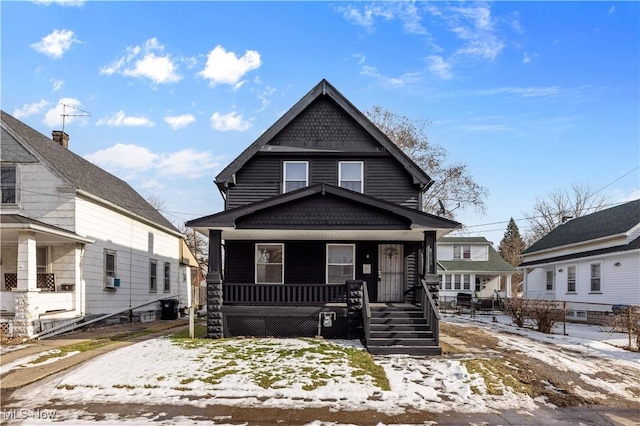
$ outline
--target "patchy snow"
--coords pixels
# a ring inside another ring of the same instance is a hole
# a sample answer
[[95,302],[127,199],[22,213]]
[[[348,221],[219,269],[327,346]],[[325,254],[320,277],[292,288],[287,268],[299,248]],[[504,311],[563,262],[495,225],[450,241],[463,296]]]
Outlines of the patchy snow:
[[26,357],[21,358],[17,360],[0,366],[0,375],[3,375],[11,370],[23,368],[31,368],[40,366],[55,362],[62,359],[79,353],[79,351],[75,351],[69,352],[62,356],[54,356],[41,362],[35,363],[31,362],[43,356],[60,354],[62,352],[58,349],[51,349],[51,350],[39,353]]
[[[476,353],[453,357],[417,357],[402,355],[374,356],[375,362],[385,370],[391,390],[381,390],[374,378],[348,362],[347,353],[364,350],[359,341],[327,341],[307,339],[272,339],[174,340],[164,337],[148,340],[104,354],[48,381],[16,391],[12,397],[33,407],[44,406],[53,398],[66,405],[110,402],[115,403],[206,407],[213,404],[230,406],[291,409],[296,408],[326,407],[333,411],[375,410],[390,415],[402,413],[409,409],[433,412],[495,413],[505,409],[534,414],[537,407],[547,404],[544,397],[533,399],[502,384],[501,395],[490,394],[481,374],[467,372],[464,361],[485,357]],[[640,354],[626,351],[600,342],[574,337],[542,334],[528,329],[518,329],[505,321],[445,315],[443,320],[465,327],[478,326],[497,338],[500,345],[551,365],[561,370],[577,373],[592,390],[574,386],[575,392],[587,398],[605,398],[610,395],[636,401],[640,376]],[[146,417],[126,419],[123,424],[161,424],[164,419],[150,413]],[[62,415],[73,425],[73,419],[88,419],[91,415],[72,411]],[[226,419],[214,419],[200,424],[224,424]],[[317,421],[309,425],[340,426],[336,424]],[[179,424],[196,424],[186,418]],[[16,365],[27,362],[22,358]]]

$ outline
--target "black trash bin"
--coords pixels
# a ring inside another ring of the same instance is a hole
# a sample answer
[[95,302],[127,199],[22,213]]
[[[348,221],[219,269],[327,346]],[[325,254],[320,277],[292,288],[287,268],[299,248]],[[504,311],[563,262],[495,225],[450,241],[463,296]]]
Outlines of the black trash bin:
[[165,300],[161,301],[161,320],[173,320],[177,319],[178,315],[178,305],[179,301],[176,299]]

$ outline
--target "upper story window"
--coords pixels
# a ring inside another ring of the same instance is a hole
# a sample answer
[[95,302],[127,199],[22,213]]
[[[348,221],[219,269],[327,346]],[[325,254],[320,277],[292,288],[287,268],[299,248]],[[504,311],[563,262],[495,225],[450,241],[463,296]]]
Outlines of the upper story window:
[[148,253],[153,253],[154,251],[154,234],[151,232],[149,232],[148,235]]
[[552,291],[554,290],[555,276],[555,271],[551,269],[547,270],[546,271],[546,290],[548,291]]
[[576,292],[576,266],[568,266],[567,269],[567,292]]
[[308,186],[308,177],[309,163],[306,161],[285,161],[283,164],[283,193],[288,192]]
[[2,165],[0,168],[1,204],[17,204],[17,190],[16,167],[15,165]]
[[171,276],[170,271],[170,263],[165,261],[164,266],[164,287],[163,291],[166,292],[170,292],[171,288],[171,284],[170,279]]
[[469,245],[454,245],[453,248],[453,258],[456,259],[471,259],[471,246]]
[[157,260],[150,259],[149,268],[149,291],[152,292],[156,292],[157,290]]
[[364,163],[361,161],[341,161],[339,164],[339,171],[338,182],[340,187],[362,193],[364,192]]

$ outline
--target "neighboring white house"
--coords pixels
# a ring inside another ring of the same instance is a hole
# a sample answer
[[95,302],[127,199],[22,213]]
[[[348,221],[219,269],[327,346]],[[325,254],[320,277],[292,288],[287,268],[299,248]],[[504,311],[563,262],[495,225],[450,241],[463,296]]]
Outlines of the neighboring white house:
[[[444,301],[449,300],[456,297],[458,293],[467,293],[479,297],[494,297],[497,291],[501,297],[511,297],[511,279],[513,274],[517,273],[517,269],[504,260],[493,247],[490,241],[483,237],[445,237],[437,240],[438,275],[439,273],[441,281],[439,296]],[[504,289],[501,288],[501,277],[503,282]]]
[[524,294],[527,299],[547,299],[593,303],[631,305],[640,305],[640,199],[620,205],[570,220],[556,228],[523,252],[522,264],[518,267],[524,272]]
[[[60,322],[118,312],[143,303],[170,297],[179,298],[181,306],[188,303],[190,257],[184,253],[182,235],[172,224],[126,183],[68,150],[68,134],[53,131],[54,141],[2,111],[1,121],[0,169],[2,194],[0,224],[1,255],[0,259],[1,305],[4,327],[12,324],[15,335],[31,336]],[[142,307],[137,311],[160,310],[160,302]]]

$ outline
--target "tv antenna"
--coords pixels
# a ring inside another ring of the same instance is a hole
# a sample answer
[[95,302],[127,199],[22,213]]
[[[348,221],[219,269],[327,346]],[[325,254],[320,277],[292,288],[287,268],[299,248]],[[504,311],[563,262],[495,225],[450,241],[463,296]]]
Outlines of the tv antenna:
[[[87,117],[91,116],[91,113],[76,107],[75,106],[62,103],[63,109],[63,113],[61,114],[62,118],[62,131],[64,134],[66,117]],[[73,109],[75,113],[68,113],[66,112],[66,108],[71,108]]]

